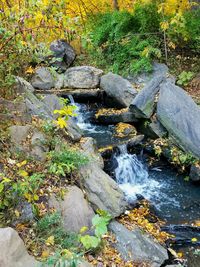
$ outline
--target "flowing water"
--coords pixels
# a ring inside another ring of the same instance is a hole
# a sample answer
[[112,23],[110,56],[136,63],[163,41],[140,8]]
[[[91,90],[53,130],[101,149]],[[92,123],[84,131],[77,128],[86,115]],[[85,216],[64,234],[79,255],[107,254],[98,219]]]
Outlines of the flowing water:
[[149,201],[156,209],[157,214],[168,223],[178,224],[183,223],[191,223],[200,218],[200,188],[197,186],[185,181],[183,176],[178,176],[174,170],[168,166],[168,169],[148,170],[144,162],[135,155],[129,154],[125,145],[118,148],[121,152],[114,157],[117,162],[117,167],[115,170],[115,174],[116,180],[129,202],[133,202],[137,199],[138,195],[142,196]]
[[[185,250],[186,255],[188,252],[188,262],[191,261],[188,267],[200,267],[200,257],[194,254],[194,249],[190,241],[193,236],[198,238],[197,244],[200,245],[200,228],[192,230],[189,228],[183,228],[178,231],[177,229],[177,225],[191,224],[193,222],[200,219],[200,187],[184,180],[183,176],[177,174],[177,172],[169,166],[157,169],[149,169],[141,157],[134,154],[130,154],[127,150],[126,145],[119,145],[119,153],[116,153],[113,158],[117,164],[114,173],[116,181],[124,193],[126,198],[130,203],[134,203],[141,196],[150,201],[154,208],[156,213],[161,219],[165,219],[167,224],[167,230],[177,236],[178,244],[182,250],[185,245],[189,245],[191,248]],[[73,98],[70,97],[71,103],[77,106],[77,111],[75,112],[79,115],[75,119],[78,125],[83,131],[86,136],[92,136],[100,147],[115,143],[115,139],[113,142],[113,126],[108,126],[96,125],[91,122],[92,111],[88,109],[87,105],[74,103]]]

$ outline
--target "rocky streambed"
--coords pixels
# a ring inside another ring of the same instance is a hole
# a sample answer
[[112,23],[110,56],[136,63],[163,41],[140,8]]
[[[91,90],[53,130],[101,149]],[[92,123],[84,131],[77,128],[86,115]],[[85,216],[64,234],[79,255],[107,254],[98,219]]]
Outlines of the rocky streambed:
[[[129,230],[115,219],[129,209],[137,204],[138,200],[147,199],[152,206],[155,214],[166,221],[165,230],[176,235],[169,243],[180,247],[189,247],[186,251],[186,258],[189,250],[188,262],[181,261],[182,266],[197,267],[199,262],[198,247],[200,241],[198,223],[200,216],[200,189],[197,184],[186,181],[185,175],[178,175],[178,171],[164,158],[165,154],[162,149],[159,154],[161,158],[157,161],[155,151],[148,148],[152,140],[168,139],[185,155],[192,154],[191,171],[191,177],[196,183],[200,179],[199,170],[197,162],[200,156],[200,109],[184,90],[176,86],[174,78],[169,76],[168,69],[165,65],[156,63],[151,75],[143,74],[137,77],[131,77],[125,79],[118,75],[111,73],[103,75],[103,71],[89,66],[85,66],[68,68],[63,74],[52,75],[46,67],[38,68],[30,83],[19,77],[16,78],[16,89],[21,98],[14,102],[0,99],[1,106],[9,106],[9,113],[1,112],[0,116],[2,120],[10,120],[18,124],[9,128],[12,147],[39,161],[45,161],[50,147],[45,143],[46,135],[30,122],[36,117],[47,120],[54,120],[53,110],[62,108],[58,97],[68,98],[72,105],[77,106],[77,117],[69,119],[67,127],[67,136],[62,139],[64,144],[66,139],[69,145],[76,144],[79,150],[90,158],[89,162],[78,171],[82,182],[72,186],[68,185],[66,194],[62,200],[58,200],[52,195],[48,201],[49,206],[61,212],[66,230],[77,232],[84,226],[90,227],[92,218],[96,210],[100,209],[108,211],[113,219],[109,229],[116,235],[116,247],[124,260],[133,260],[139,262],[147,262],[152,266],[167,266],[172,263],[179,263],[166,247],[161,245],[137,226],[133,229]],[[1,230],[3,236],[7,235],[7,239],[0,241],[5,250],[0,253],[0,260],[7,263],[3,266],[11,266],[14,259],[10,256],[10,263],[5,262],[6,245],[14,238],[16,242],[21,242],[16,234],[9,228]],[[24,252],[25,257],[20,259],[14,266],[33,266],[33,260]],[[24,141],[29,139],[29,147]],[[29,265],[25,261],[30,261]]]

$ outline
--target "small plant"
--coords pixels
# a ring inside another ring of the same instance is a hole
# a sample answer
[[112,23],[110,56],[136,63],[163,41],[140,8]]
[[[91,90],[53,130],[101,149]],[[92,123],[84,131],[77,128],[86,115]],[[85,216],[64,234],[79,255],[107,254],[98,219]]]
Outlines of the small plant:
[[[93,236],[89,235],[85,235],[81,236],[80,240],[82,244],[86,250],[95,249],[100,245],[102,240],[102,236],[106,234],[108,230],[107,227],[108,224],[112,217],[105,211],[99,211],[98,210],[99,214],[95,215],[92,220],[92,229],[94,230],[94,234]],[[87,227],[83,227],[81,230],[81,234],[89,229]]]
[[61,266],[65,266],[76,267],[79,260],[80,262],[80,257],[78,249],[79,245],[79,238],[78,234],[72,233],[68,233],[63,227],[63,222],[60,213],[56,212],[52,213],[48,213],[36,223],[35,229],[37,240],[45,246],[47,247],[51,247],[54,252],[53,255],[47,257],[44,266],[48,265],[49,266],[56,266],[60,267]]
[[30,176],[29,176],[27,172],[23,170],[19,170],[16,180],[7,178],[2,175],[1,174],[0,191],[0,209],[5,209],[12,205],[16,205],[17,202],[19,197],[25,198],[27,201],[33,204],[37,201],[39,200],[38,191],[43,181],[44,175],[40,174],[41,173],[36,173]]
[[196,163],[197,161],[197,160],[192,154],[188,153],[186,153],[176,147],[173,147],[172,149],[171,147],[171,151],[172,163],[176,165],[182,166],[182,169],[185,170],[185,167],[189,166]]
[[178,77],[178,79],[177,84],[180,85],[186,86],[189,82],[194,76],[194,73],[189,71],[190,72],[183,71]]
[[62,129],[66,127],[67,126],[67,122],[69,119],[69,117],[72,117],[77,115],[73,112],[76,110],[76,106],[70,105],[65,104],[68,102],[62,100],[63,107],[59,110],[54,110],[54,114],[57,114],[58,116],[55,122],[55,123],[58,127]]
[[57,152],[58,151],[54,151],[50,152],[50,157],[51,161],[49,167],[49,172],[61,176],[59,175],[64,176],[76,170],[83,165],[87,163],[88,163],[88,158],[85,156],[76,151],[71,149],[66,148],[61,151]]

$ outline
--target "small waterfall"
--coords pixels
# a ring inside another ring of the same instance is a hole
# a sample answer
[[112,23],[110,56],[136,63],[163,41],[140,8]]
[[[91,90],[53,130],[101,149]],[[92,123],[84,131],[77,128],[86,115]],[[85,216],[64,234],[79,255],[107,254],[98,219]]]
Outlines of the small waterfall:
[[143,183],[147,180],[148,176],[148,173],[142,162],[138,160],[137,156],[136,155],[132,155],[127,152],[127,146],[125,145],[121,145],[123,146],[119,146],[120,154],[116,158],[118,165],[118,166],[115,170],[115,174],[116,180],[118,184],[126,184],[128,183],[132,185]]
[[75,102],[73,97],[74,96],[70,95],[68,97],[70,101],[71,104],[77,107],[76,111],[77,117],[74,118],[77,124],[80,128],[81,129],[85,131],[91,132],[95,132],[95,126],[91,124],[88,120],[88,117],[90,117],[90,113],[92,112],[88,111],[87,106],[83,104],[79,104]]
[[116,180],[122,190],[125,194],[126,197],[128,201],[131,201],[137,199],[137,194],[143,194],[144,192],[144,188],[148,184],[149,184],[148,172],[143,163],[138,159],[137,155],[132,155],[128,153],[126,145],[121,145],[120,147],[119,145],[120,154],[116,156],[115,157],[116,160],[118,164],[117,168],[115,170],[115,174]]
[[169,199],[167,192],[164,192],[163,188],[168,192],[168,185],[166,182],[157,180],[148,173],[147,169],[143,163],[138,159],[137,155],[133,155],[128,153],[126,144],[118,147],[120,151],[120,154],[115,156],[115,161],[116,159],[118,165],[115,171],[115,177],[118,184],[121,189],[124,193],[126,197],[127,201],[131,202],[136,200],[138,195],[142,195],[146,199],[150,201],[155,204],[158,209],[167,203],[175,206],[179,206],[179,202],[177,202],[175,198],[172,197]]

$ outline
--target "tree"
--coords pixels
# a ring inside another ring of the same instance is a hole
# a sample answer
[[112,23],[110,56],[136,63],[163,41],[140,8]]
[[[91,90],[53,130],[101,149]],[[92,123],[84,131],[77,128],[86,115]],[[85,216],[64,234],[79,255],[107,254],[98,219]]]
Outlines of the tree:
[[119,7],[118,0],[113,0],[113,6],[115,10],[119,10]]

